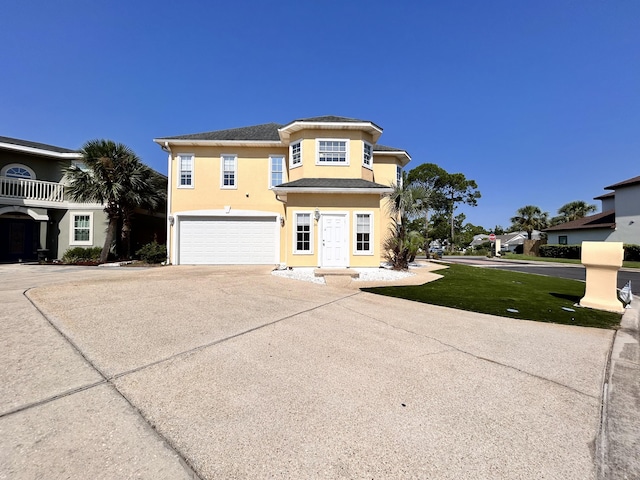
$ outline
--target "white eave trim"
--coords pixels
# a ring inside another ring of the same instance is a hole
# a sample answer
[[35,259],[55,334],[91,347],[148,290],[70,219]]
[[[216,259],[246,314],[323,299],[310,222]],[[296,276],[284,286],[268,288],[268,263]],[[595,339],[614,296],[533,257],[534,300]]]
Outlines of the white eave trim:
[[10,150],[17,151],[25,153],[59,158],[66,159],[78,159],[83,158],[81,154],[77,152],[56,152],[54,151],[14,144],[10,143],[0,142],[0,149]]
[[381,195],[393,193],[393,188],[389,187],[381,188],[346,188],[310,187],[273,187],[272,190],[278,194],[299,193],[333,194],[379,194]]
[[402,166],[406,166],[411,160],[410,155],[405,151],[398,150],[398,151],[377,150],[373,149],[373,156],[388,156],[393,156],[401,159]]
[[277,130],[279,131],[280,137],[283,142],[288,143],[290,138],[291,133],[306,129],[319,130],[363,130],[372,135],[374,144],[383,132],[381,128],[370,122],[316,122],[296,121]]
[[272,141],[264,141],[260,140],[256,141],[248,140],[204,140],[182,139],[165,139],[160,138],[152,140],[163,148],[167,144],[171,146],[207,146],[252,147],[274,147],[285,148],[286,146],[280,141],[270,140]]

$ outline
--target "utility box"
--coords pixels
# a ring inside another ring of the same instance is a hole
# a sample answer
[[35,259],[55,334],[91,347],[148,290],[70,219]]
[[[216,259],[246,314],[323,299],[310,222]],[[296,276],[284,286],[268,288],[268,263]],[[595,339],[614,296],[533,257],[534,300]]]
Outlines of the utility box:
[[580,306],[619,313],[624,313],[624,309],[617,295],[617,274],[623,262],[624,251],[622,242],[592,242],[584,241],[582,245],[581,261],[586,270],[586,285],[585,294],[580,302]]

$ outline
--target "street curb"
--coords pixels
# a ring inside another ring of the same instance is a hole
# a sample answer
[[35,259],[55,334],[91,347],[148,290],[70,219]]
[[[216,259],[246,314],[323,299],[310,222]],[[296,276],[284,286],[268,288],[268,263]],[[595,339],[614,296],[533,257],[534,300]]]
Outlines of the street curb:
[[615,333],[603,385],[601,420],[600,427],[596,441],[596,456],[597,478],[602,480],[617,479],[631,479],[640,478],[640,458],[636,455],[640,448],[640,407],[640,335],[640,297],[634,296],[630,308],[626,309],[621,321],[620,327]]

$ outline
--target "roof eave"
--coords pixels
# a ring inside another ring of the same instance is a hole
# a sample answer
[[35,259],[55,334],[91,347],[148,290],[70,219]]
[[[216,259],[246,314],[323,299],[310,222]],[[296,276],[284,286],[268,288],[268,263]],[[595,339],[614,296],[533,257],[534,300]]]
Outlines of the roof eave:
[[278,130],[280,137],[283,142],[288,143],[292,134],[305,129],[330,130],[363,130],[371,134],[374,143],[379,139],[383,131],[380,127],[371,122],[327,122],[305,121],[298,120],[286,125]]
[[281,141],[275,140],[210,140],[188,139],[157,138],[152,140],[163,148],[165,145],[176,146],[189,146],[198,147],[219,146],[242,147],[286,147]]
[[49,150],[2,142],[0,142],[0,149],[3,149],[17,151],[23,153],[45,156],[54,157],[62,159],[77,159],[82,158],[82,154],[78,152],[57,152]]
[[389,150],[382,151],[378,150],[373,150],[374,162],[376,156],[394,156],[397,158],[399,158],[403,167],[407,165],[411,160],[410,155],[405,151],[387,151]]
[[327,194],[376,194],[383,195],[393,193],[393,188],[388,187],[380,188],[364,188],[332,187],[273,187],[272,190],[277,193],[304,193]]

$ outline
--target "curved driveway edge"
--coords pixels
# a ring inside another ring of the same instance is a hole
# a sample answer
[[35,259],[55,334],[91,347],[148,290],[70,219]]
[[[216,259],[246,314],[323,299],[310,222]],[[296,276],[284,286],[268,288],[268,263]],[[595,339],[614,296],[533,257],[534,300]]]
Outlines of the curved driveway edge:
[[598,478],[610,480],[640,479],[640,297],[634,296],[631,306],[624,314],[620,328],[616,333],[611,355],[608,374],[604,388],[603,422],[599,442],[599,457]]

